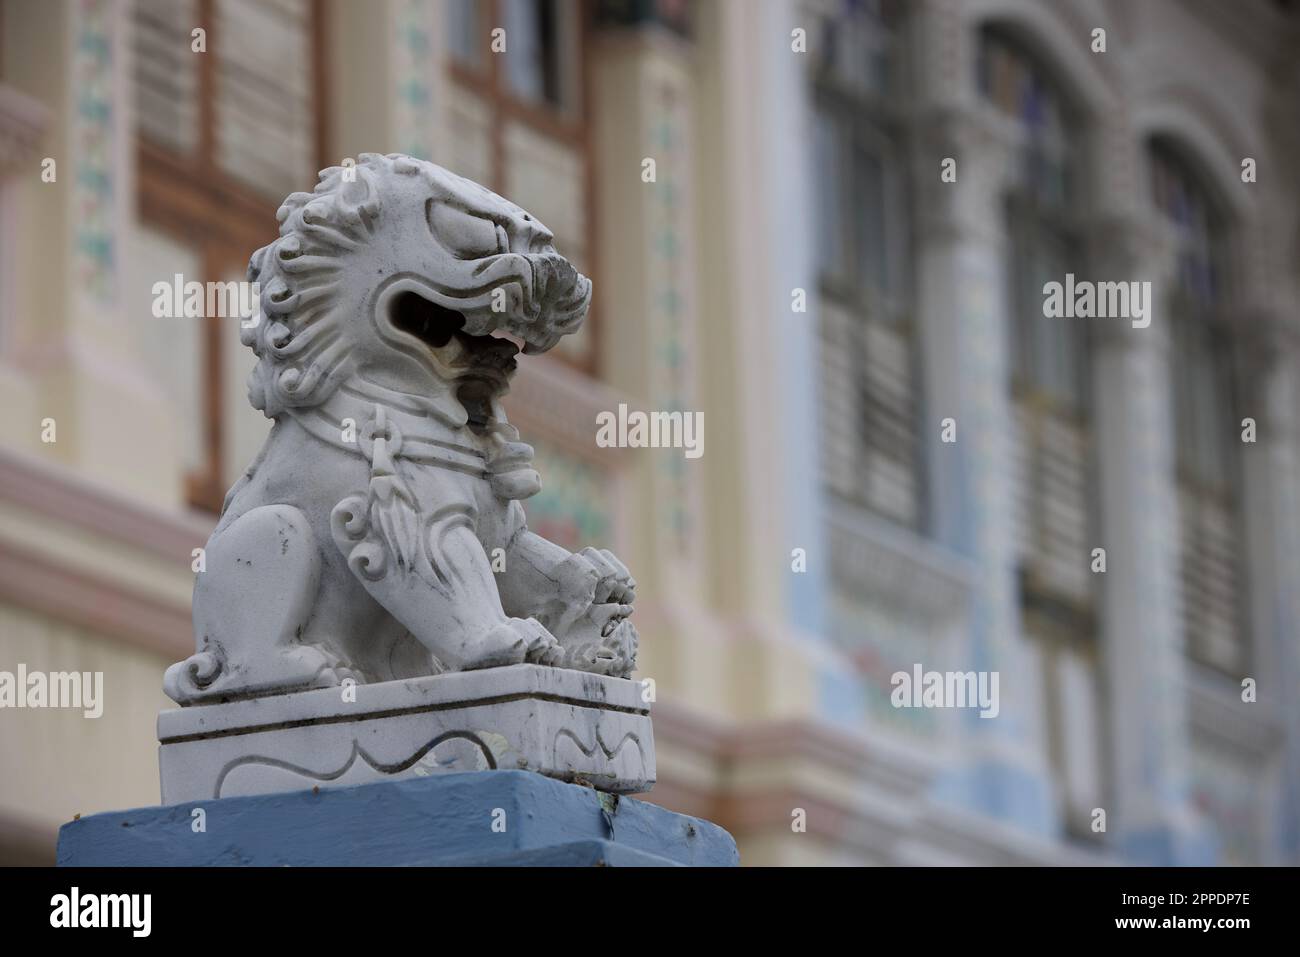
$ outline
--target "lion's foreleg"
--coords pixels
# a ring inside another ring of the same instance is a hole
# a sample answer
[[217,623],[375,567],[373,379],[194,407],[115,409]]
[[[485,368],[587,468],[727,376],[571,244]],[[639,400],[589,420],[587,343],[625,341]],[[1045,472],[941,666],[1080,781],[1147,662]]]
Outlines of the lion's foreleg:
[[511,614],[535,617],[557,636],[568,630],[593,602],[600,575],[591,563],[525,528],[514,539],[505,555],[504,569],[496,575],[503,608]]
[[530,661],[550,664],[559,655],[556,640],[538,620],[527,617],[510,618],[503,609],[490,563],[474,531],[468,508],[450,505],[428,516],[393,516],[374,507],[361,495],[342,501],[332,512],[331,526],[335,543],[347,558],[348,566],[369,593],[445,666],[454,670],[467,670]]
[[637,633],[627,618],[632,612],[635,584],[626,568],[609,552],[588,548],[575,554],[525,529],[516,534],[506,554],[505,569],[497,576],[503,607],[511,614],[532,616],[543,622],[566,650],[565,663],[570,666],[604,673],[625,674],[634,666]]

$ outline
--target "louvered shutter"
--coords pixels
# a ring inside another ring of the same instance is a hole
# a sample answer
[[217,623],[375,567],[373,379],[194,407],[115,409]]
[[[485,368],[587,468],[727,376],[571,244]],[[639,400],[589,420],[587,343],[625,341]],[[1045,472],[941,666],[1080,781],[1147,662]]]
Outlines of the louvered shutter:
[[1181,603],[1184,627],[1190,650],[1211,664],[1227,669],[1240,665],[1238,631],[1239,612],[1238,601],[1239,580],[1238,546],[1234,511],[1223,503],[1184,488],[1180,490],[1180,565]]
[[192,51],[192,30],[198,26],[197,0],[136,0],[132,13],[133,27],[135,107],[137,128],[147,138],[176,152],[191,153],[198,143],[198,55]]
[[840,498],[859,504],[903,524],[915,527],[920,520],[920,490],[917,464],[916,417],[916,393],[913,370],[912,343],[903,326],[865,320],[828,299],[822,306],[822,438],[824,479]]
[[277,198],[312,186],[315,171],[314,154],[315,129],[310,6],[308,0],[217,0],[215,7],[217,58],[216,97],[216,133],[217,165],[263,193]]
[[879,322],[868,322],[862,328],[865,355],[860,389],[863,432],[861,436],[865,469],[865,492],[872,507],[906,525],[915,526],[919,518],[919,492],[917,483],[915,394],[912,370],[911,341],[899,327]]
[[827,298],[821,305],[821,357],[820,394],[822,436],[821,447],[824,480],[836,495],[850,501],[858,499],[858,455],[859,449],[855,379],[857,368],[857,321],[850,311]]
[[1080,426],[1061,415],[1016,400],[1013,462],[1016,541],[1021,561],[1033,585],[1054,595],[1086,603],[1090,598],[1089,560],[1091,551],[1087,470],[1088,457],[1086,433]]
[[1207,320],[1197,314],[1193,303],[1184,295],[1177,303],[1173,359],[1175,414],[1178,432],[1180,580],[1181,606],[1187,650],[1211,665],[1233,671],[1243,665],[1241,636],[1239,513],[1233,501],[1240,445],[1234,432],[1233,391],[1227,344],[1215,336]]

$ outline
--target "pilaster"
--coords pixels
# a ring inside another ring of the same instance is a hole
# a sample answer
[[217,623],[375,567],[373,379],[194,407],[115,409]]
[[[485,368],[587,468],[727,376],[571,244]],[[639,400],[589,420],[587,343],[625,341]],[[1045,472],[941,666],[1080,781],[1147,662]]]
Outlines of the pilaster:
[[[969,626],[953,651],[957,660],[932,665],[941,670],[998,672],[1002,711],[993,721],[964,715],[958,733],[962,758],[939,782],[938,796],[1047,836],[1057,831],[1043,744],[1041,682],[1029,658],[1020,626],[1013,533],[1012,411],[1009,387],[1007,269],[1003,200],[1016,160],[1014,142],[998,116],[976,104],[955,108],[947,95],[925,113],[914,144],[919,214],[917,293],[927,400],[924,428],[931,487],[932,533],[937,541],[970,560],[973,571]],[[939,175],[944,158],[956,159],[956,182],[943,182]],[[956,441],[942,441],[943,420],[955,421]]]
[[1131,859],[1151,864],[1207,863],[1208,846],[1203,825],[1189,803],[1189,733],[1186,661],[1179,609],[1178,509],[1174,442],[1175,424],[1170,375],[1169,297],[1174,255],[1170,237],[1158,226],[1134,219],[1107,218],[1092,225],[1090,259],[1097,281],[1152,281],[1151,322],[1145,329],[1108,319],[1094,322],[1093,388],[1100,474],[1101,544],[1108,556],[1101,601],[1107,687],[1111,704],[1112,792],[1109,826],[1118,847]]
[[[1243,446],[1242,469],[1244,517],[1246,526],[1250,643],[1245,677],[1253,677],[1257,686],[1257,702],[1246,707],[1257,708],[1269,722],[1293,731],[1300,727],[1300,643],[1300,598],[1294,586],[1300,579],[1300,431],[1295,424],[1295,410],[1300,407],[1300,332],[1294,314],[1270,310],[1247,310],[1243,316],[1239,374],[1243,387],[1239,398],[1241,414],[1255,419],[1257,441]],[[1266,847],[1273,848],[1272,865],[1295,864],[1300,858],[1300,743],[1292,733],[1281,736],[1282,753],[1277,756],[1280,794],[1275,806],[1259,808],[1272,817],[1265,822]]]
[[[126,241],[133,214],[134,136],[129,33],[130,4],[125,0],[62,0],[47,6],[44,16],[14,18],[15,39],[6,38],[11,81],[55,116],[43,149],[55,163],[53,181],[43,181],[40,161],[27,164],[18,187],[31,230],[19,248],[12,354],[30,376],[36,398],[35,421],[22,423],[15,442],[67,466],[93,469],[97,479],[163,506],[179,504],[176,427],[159,387],[144,372],[134,353],[138,323],[152,320],[130,314],[126,304]],[[55,419],[55,442],[42,443],[42,421]]]
[[445,9],[442,0],[375,0],[362,4],[336,0],[328,6],[328,35],[330,62],[338,66],[330,74],[337,79],[328,93],[331,162],[338,163],[361,152],[402,152],[439,163],[447,162],[446,82]]
[[726,0],[697,6],[695,69],[698,267],[700,276],[700,396],[713,421],[708,455],[713,455],[703,496],[708,535],[705,575],[710,602],[729,620],[742,645],[728,652],[743,665],[732,673],[734,700],[748,720],[759,710],[771,716],[833,711],[834,682],[845,668],[819,641],[829,560],[824,550],[817,420],[817,324],[808,173],[811,113],[804,55],[791,49],[791,32],[802,20],[791,0],[761,3]]

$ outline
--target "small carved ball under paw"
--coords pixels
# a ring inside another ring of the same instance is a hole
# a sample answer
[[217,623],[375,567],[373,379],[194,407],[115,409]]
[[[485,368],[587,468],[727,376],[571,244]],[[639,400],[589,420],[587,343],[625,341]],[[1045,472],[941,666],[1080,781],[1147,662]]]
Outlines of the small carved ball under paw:
[[633,624],[625,618],[612,618],[607,623],[602,638],[598,641],[570,648],[566,658],[565,666],[579,670],[615,677],[627,677],[635,668],[638,643],[638,634]]

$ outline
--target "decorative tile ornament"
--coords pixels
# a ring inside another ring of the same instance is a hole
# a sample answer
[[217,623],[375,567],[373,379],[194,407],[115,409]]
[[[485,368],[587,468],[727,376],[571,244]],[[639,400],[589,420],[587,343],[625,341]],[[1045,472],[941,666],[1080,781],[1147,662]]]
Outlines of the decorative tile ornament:
[[[656,408],[683,411],[695,407],[691,359],[693,338],[693,293],[687,251],[691,203],[689,175],[690,159],[688,98],[672,73],[664,69],[656,76],[645,131],[648,155],[658,157],[657,168],[660,179],[651,197],[648,219],[650,288],[660,290],[652,302],[651,319],[656,329],[652,386]],[[658,464],[659,501],[667,516],[666,534],[675,553],[688,554],[695,523],[696,498],[687,475],[685,460],[679,456],[662,456]]]
[[427,0],[401,0],[396,5],[393,44],[392,76],[397,141],[403,151],[417,158],[427,160],[433,158],[433,137],[436,130],[433,83],[435,74],[434,41],[434,6]]
[[115,187],[113,163],[116,137],[114,67],[115,32],[118,28],[112,0],[81,0],[74,25],[75,37],[73,60],[75,99],[73,110],[73,137],[76,161],[73,185],[76,224],[73,252],[78,286],[88,298],[101,303],[116,301],[115,260]]

